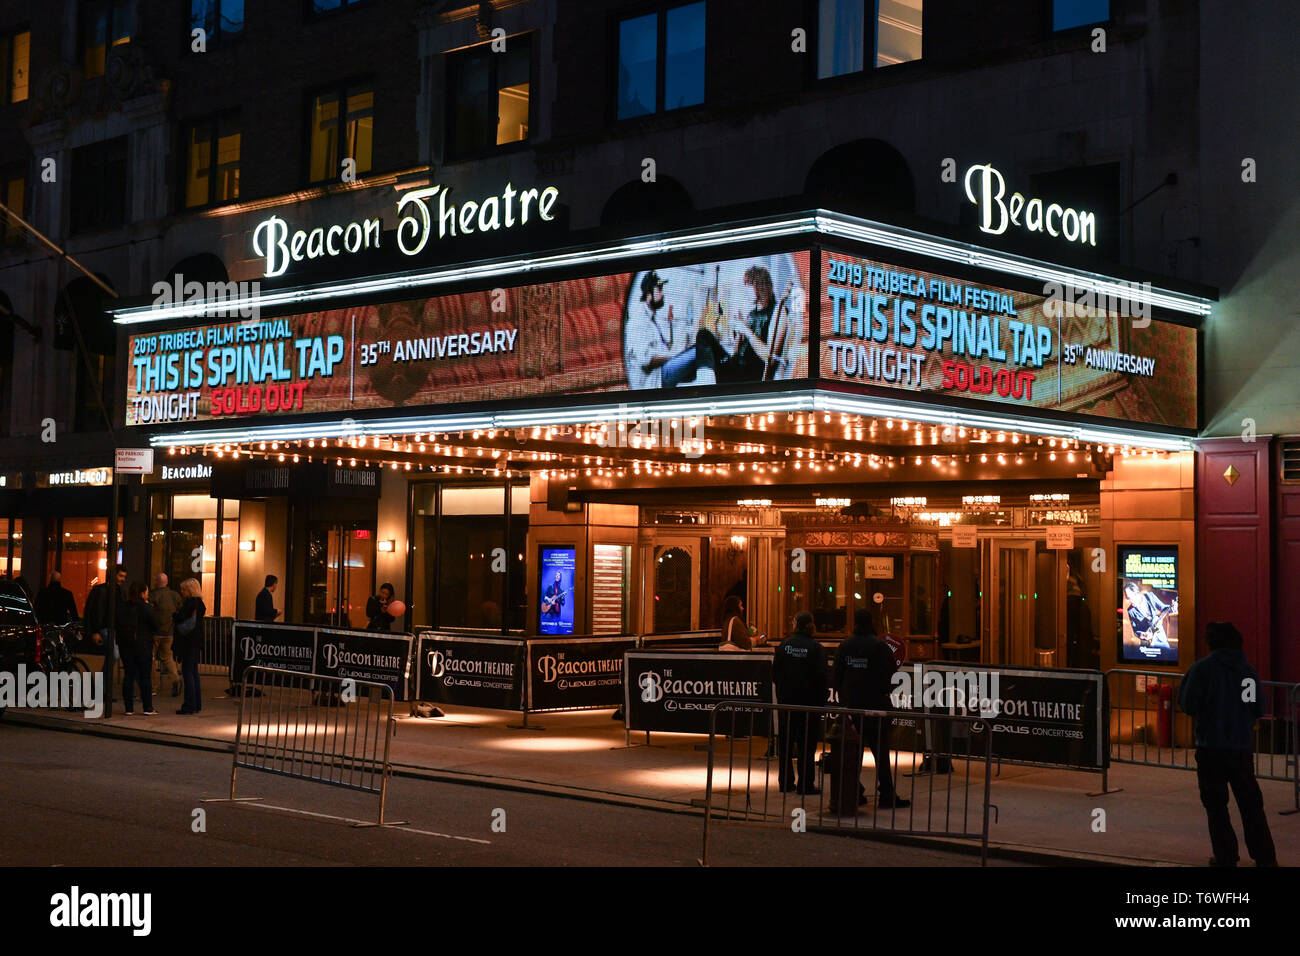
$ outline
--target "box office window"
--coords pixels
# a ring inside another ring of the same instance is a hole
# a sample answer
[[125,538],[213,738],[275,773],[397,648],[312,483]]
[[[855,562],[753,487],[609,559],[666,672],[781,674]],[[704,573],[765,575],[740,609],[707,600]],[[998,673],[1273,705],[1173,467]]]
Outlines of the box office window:
[[878,68],[920,59],[922,55],[922,30],[923,0],[876,0],[870,3],[865,0],[817,0],[817,77],[821,79],[861,72],[870,65]]
[[447,119],[447,155],[452,158],[482,153],[499,146],[526,141],[529,137],[533,49],[532,34],[523,34],[506,38],[504,52],[494,52],[491,42],[448,54],[447,61],[446,111]]
[[354,171],[358,176],[370,171],[373,163],[373,141],[374,91],[369,85],[354,85],[320,92],[313,97],[309,106],[309,181],[315,183],[336,178],[342,174],[342,161],[349,158],[355,165]]
[[697,2],[622,20],[617,27],[617,119],[624,119],[702,104],[705,99],[705,65],[706,3]]

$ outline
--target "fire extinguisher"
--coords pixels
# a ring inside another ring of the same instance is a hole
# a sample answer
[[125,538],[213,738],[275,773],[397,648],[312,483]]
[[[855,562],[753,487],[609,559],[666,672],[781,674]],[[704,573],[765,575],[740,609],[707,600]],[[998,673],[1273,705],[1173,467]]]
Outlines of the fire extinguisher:
[[1172,683],[1162,682],[1158,687],[1158,743],[1160,747],[1172,747],[1172,695],[1173,687]]

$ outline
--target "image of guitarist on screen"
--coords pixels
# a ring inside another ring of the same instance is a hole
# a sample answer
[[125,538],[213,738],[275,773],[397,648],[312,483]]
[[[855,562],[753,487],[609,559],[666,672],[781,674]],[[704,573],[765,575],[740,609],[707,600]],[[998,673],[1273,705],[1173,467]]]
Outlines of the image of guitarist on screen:
[[541,611],[544,616],[556,620],[560,619],[565,603],[566,590],[563,586],[563,573],[557,569],[553,582],[547,586],[543,595]]
[[[1124,584],[1124,593],[1127,604],[1126,613],[1135,638],[1145,654],[1152,656],[1165,656],[1165,651],[1176,654],[1165,626],[1167,618],[1178,615],[1178,601],[1176,596],[1171,603],[1164,602],[1154,589],[1143,591],[1138,581],[1130,580]],[[1152,648],[1156,653],[1150,655],[1146,648]]]

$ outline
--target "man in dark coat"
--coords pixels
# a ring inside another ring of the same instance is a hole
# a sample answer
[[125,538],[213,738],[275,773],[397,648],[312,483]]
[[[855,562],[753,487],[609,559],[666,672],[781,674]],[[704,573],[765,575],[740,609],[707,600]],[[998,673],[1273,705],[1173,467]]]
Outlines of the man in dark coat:
[[264,588],[257,594],[255,602],[255,620],[262,623],[274,623],[279,616],[281,612],[274,607],[274,599],[273,594],[278,582],[278,576],[271,574],[266,574],[264,582]]
[[1239,858],[1238,842],[1229,817],[1227,789],[1231,786],[1241,815],[1247,850],[1258,866],[1277,866],[1277,857],[1253,766],[1254,724],[1264,713],[1259,676],[1243,655],[1241,634],[1230,622],[1210,622],[1205,636],[1212,653],[1192,665],[1183,679],[1179,694],[1179,707],[1195,719],[1195,738],[1198,782],[1202,804],[1206,809],[1213,852],[1211,866],[1236,866]]
[[48,586],[42,589],[37,595],[34,606],[38,621],[43,624],[65,624],[78,619],[75,596],[61,584],[61,573],[56,570],[51,574]]
[[[841,704],[850,709],[873,710],[890,710],[891,679],[896,667],[892,648],[877,636],[869,609],[861,608],[855,612],[853,635],[841,643],[835,658],[834,679]],[[860,735],[856,748],[848,753],[849,765],[860,770],[864,745],[871,749],[875,763],[880,808],[905,807],[910,805],[910,801],[897,797],[892,779],[888,744],[889,722],[877,717],[855,718],[854,723]],[[866,800],[865,789],[860,786],[860,804]]]
[[[827,665],[825,651],[813,637],[813,619],[811,614],[802,611],[795,619],[795,632],[777,647],[773,662],[773,679],[778,703],[825,707],[827,702]],[[801,794],[817,794],[821,792],[814,786],[815,755],[821,732],[821,717],[816,714],[782,711],[779,720],[779,761],[778,776],[781,793],[796,790]],[[795,777],[795,759],[799,766]]]

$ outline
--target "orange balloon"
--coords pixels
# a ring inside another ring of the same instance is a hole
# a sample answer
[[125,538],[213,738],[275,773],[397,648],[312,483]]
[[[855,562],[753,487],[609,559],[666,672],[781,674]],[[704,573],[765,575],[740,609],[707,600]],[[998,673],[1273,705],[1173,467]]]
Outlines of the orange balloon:
[[405,603],[399,600],[394,600],[389,602],[386,610],[388,614],[396,618],[399,618],[405,615],[407,609]]

